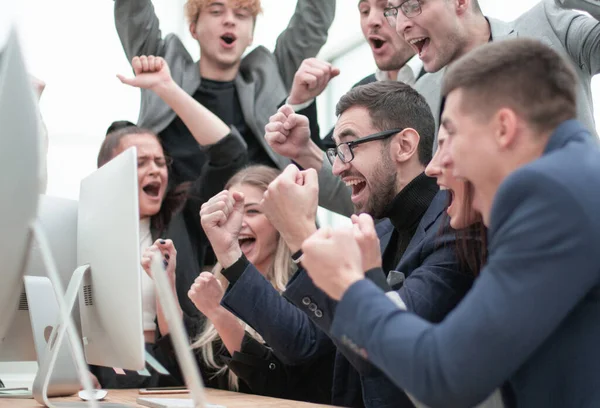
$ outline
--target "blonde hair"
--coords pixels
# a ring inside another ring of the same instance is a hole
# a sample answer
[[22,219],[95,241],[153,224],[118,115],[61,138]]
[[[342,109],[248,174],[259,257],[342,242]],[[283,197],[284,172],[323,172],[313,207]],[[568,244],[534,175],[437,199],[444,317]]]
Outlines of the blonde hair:
[[[219,335],[212,322],[207,321],[203,331],[192,345],[193,349],[200,349],[203,361],[208,367],[216,370],[213,378],[228,373],[228,381],[229,389],[235,391],[239,390],[239,381],[236,375],[230,370],[226,364],[220,363],[215,359],[215,354],[223,351],[224,345],[220,341]],[[267,272],[265,277],[280,294],[284,291],[288,281],[297,268],[291,259],[291,252],[282,237],[279,236],[274,258]],[[254,165],[241,170],[230,179],[225,188],[228,189],[236,185],[249,185],[265,191],[270,183],[281,173],[277,170],[263,165]],[[229,284],[222,274],[222,267],[217,263],[212,272],[225,288]],[[264,343],[262,337],[240,319],[239,322],[251,336],[260,342]]]
[[[207,7],[211,0],[188,0],[185,5],[185,14],[187,19],[190,24],[197,22],[200,12],[206,7]],[[261,0],[235,0],[233,4],[233,8],[245,8],[249,10],[254,19],[256,19],[257,15],[262,12],[261,4]]]

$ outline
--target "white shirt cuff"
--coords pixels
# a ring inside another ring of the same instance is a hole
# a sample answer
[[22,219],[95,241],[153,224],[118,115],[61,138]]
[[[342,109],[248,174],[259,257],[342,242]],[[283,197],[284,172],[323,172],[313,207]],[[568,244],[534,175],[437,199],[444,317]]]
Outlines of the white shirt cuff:
[[288,104],[294,111],[295,112],[305,109],[311,105],[313,102],[314,104],[315,99],[311,99],[301,104],[290,104],[289,102],[289,98],[286,99],[286,104]]

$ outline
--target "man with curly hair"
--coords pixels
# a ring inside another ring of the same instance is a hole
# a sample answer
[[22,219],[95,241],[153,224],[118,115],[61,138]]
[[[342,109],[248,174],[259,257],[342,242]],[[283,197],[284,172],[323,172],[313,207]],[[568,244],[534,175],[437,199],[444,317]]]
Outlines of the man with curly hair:
[[[241,133],[248,146],[250,161],[283,168],[288,164],[289,160],[273,152],[263,138],[265,125],[290,92],[295,73],[304,59],[315,56],[326,41],[327,33],[335,14],[335,0],[299,0],[294,13],[286,29],[279,35],[273,53],[261,45],[245,56],[243,55],[252,42],[256,19],[261,10],[260,0],[188,0],[185,7],[190,33],[200,46],[201,56],[200,61],[194,61],[177,35],[171,33],[163,38],[151,0],[115,0],[115,22],[117,31],[128,59],[142,55],[162,56],[171,68],[173,78],[187,93]],[[172,110],[151,92],[142,90],[141,106],[138,125],[159,134],[165,150],[174,160],[172,174],[175,182],[194,180],[205,162],[205,156],[183,123]]]

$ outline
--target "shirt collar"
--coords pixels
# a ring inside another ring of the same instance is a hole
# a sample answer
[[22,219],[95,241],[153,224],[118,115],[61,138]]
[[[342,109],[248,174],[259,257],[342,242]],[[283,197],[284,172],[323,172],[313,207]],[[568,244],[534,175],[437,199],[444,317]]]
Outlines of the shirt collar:
[[406,62],[398,72],[397,78],[390,78],[389,71],[384,71],[377,69],[375,73],[375,76],[378,81],[389,80],[394,80],[401,81],[408,84],[412,86],[415,82],[418,75],[423,66],[422,62],[417,55],[416,55]]

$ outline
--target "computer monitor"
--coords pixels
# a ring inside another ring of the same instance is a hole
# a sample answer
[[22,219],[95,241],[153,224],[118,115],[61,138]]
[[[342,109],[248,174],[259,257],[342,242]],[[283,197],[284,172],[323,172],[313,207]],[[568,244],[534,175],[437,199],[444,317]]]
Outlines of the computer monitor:
[[[78,201],[45,195],[40,195],[37,219],[45,232],[64,288],[66,288],[77,265],[77,233]],[[18,309],[11,325],[6,333],[2,348],[0,348],[0,361],[36,361],[41,354],[40,349],[35,347],[34,336],[30,314],[31,305],[26,301],[31,294],[27,294],[23,283],[21,290]],[[33,239],[27,257],[25,275],[35,277],[45,277],[47,273],[39,242]],[[78,304],[73,314],[75,323],[81,333]],[[54,325],[58,323],[59,319],[58,306],[53,308],[56,315]],[[47,294],[54,298],[54,292]]]
[[16,33],[13,29],[9,35],[4,49],[0,50],[0,175],[0,234],[0,257],[2,264],[0,271],[0,309],[2,313],[0,317],[0,350],[3,345],[6,331],[11,325],[19,303],[20,291],[14,289],[21,287],[27,251],[31,238],[31,226],[36,216],[38,200],[38,183],[40,146],[36,102],[18,42]]
[[87,362],[96,365],[134,370],[145,369],[145,353],[142,318],[141,275],[139,239],[139,222],[137,156],[135,147],[131,147],[81,181],[78,218],[77,258],[80,266],[89,265],[79,296],[83,342]]

